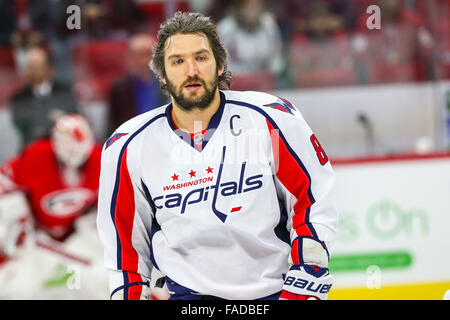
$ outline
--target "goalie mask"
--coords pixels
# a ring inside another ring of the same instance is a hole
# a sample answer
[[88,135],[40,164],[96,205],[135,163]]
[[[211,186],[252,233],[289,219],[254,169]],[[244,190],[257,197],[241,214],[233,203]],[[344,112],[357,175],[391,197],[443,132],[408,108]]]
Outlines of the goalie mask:
[[94,144],[93,134],[87,121],[82,116],[73,114],[71,115],[65,115],[58,118],[52,130],[51,137],[53,148],[58,159],[65,165],[73,168],[77,168],[84,164],[90,154]]

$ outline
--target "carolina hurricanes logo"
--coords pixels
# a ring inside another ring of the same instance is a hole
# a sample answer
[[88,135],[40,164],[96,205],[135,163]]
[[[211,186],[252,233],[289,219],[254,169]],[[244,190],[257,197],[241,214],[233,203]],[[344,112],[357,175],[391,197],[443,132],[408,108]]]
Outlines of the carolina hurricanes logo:
[[291,103],[288,100],[281,98],[280,97],[278,102],[276,102],[264,105],[265,106],[269,107],[288,113],[293,114],[292,110],[296,110],[295,109]]
[[91,204],[95,196],[94,192],[88,189],[82,188],[74,188],[68,189],[58,190],[44,196],[41,200],[41,207],[46,214],[60,218],[64,217],[64,218],[79,214],[83,210],[89,205]]

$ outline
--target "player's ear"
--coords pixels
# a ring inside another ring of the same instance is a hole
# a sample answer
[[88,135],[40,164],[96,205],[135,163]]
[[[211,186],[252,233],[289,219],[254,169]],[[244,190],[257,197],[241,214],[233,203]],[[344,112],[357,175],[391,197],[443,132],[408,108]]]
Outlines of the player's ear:
[[225,68],[223,65],[222,67],[218,69],[218,76],[221,76],[223,73]]

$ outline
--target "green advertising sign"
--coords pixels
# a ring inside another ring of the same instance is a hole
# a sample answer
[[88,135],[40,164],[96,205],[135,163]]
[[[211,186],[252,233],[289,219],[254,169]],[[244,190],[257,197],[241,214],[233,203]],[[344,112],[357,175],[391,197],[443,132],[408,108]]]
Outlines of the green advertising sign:
[[375,265],[381,269],[406,268],[410,266],[413,260],[411,253],[404,251],[394,251],[392,252],[360,253],[356,254],[347,254],[335,255],[330,259],[329,268],[331,272],[366,271],[368,267]]

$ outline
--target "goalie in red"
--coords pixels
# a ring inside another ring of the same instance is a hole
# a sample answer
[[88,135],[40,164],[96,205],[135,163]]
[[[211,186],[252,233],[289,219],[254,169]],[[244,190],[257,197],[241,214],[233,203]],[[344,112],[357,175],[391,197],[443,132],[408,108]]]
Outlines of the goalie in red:
[[[95,228],[95,223],[101,148],[94,141],[91,130],[86,120],[81,115],[66,115],[59,118],[52,130],[50,138],[38,140],[28,145],[23,152],[0,167],[0,299],[99,299],[108,298],[104,294],[108,286],[108,278],[97,271],[102,263],[102,247]],[[83,277],[77,276],[82,272]]]
[[89,209],[96,206],[100,165],[101,147],[95,143],[91,129],[87,121],[80,115],[73,114],[60,117],[56,122],[52,130],[50,139],[40,139],[28,145],[21,154],[5,163],[0,169],[0,194],[20,189],[25,192],[33,217],[33,221],[36,227],[43,230],[53,238],[59,240],[63,240],[73,232],[74,221],[81,215]]

